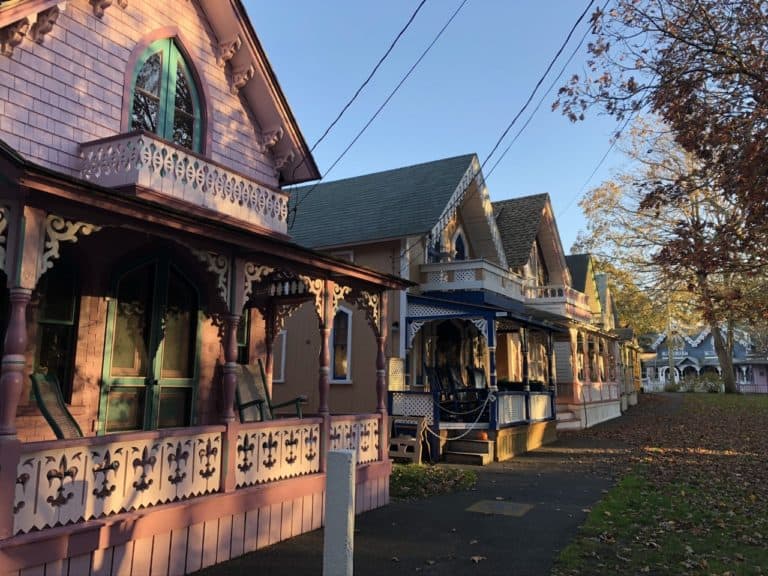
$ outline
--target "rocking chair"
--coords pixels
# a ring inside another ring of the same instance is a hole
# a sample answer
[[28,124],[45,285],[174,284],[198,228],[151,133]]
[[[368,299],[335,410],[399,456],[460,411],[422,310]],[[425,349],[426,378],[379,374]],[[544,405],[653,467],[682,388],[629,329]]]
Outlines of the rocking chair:
[[83,434],[77,422],[69,411],[65,403],[56,375],[51,373],[46,374],[40,373],[34,373],[30,375],[33,393],[40,411],[58,439],[82,438]]
[[275,418],[274,409],[294,405],[296,417],[303,418],[302,406],[308,402],[307,396],[298,396],[290,400],[273,404],[266,386],[266,379],[261,359],[258,359],[258,366],[248,365],[238,365],[236,396],[237,407],[241,423],[272,420]]

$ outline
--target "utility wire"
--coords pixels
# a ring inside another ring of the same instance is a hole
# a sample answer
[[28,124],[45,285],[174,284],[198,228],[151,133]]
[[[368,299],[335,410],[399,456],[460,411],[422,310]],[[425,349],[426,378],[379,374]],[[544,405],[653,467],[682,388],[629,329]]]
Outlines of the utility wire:
[[[321,180],[325,178],[342,159],[351,148],[359,139],[383,110],[420,63],[432,49],[444,32],[453,21],[465,5],[468,0],[463,0],[459,5],[418,58],[375,112],[347,146],[335,160],[322,176]],[[299,207],[317,187],[322,182],[317,182],[309,189],[303,197],[298,199],[291,210],[293,217],[289,225],[289,229],[292,228]]]
[[587,5],[571,28],[566,38],[547,67],[545,71],[539,79],[530,95],[522,107],[507,126],[482,164],[481,170],[497,150],[508,133],[519,118],[531,103],[536,93],[557,61],[570,40],[576,29],[590,10],[595,0],[590,0]]
[[[358,88],[352,96],[314,144],[309,148],[312,153],[316,148],[325,138],[342,117],[372,79],[380,67],[390,54],[400,39],[408,29],[427,0],[422,0],[420,2],[404,26],[399,32],[389,46],[383,55],[378,61],[362,84]],[[307,157],[305,154],[299,163],[293,169],[292,176],[295,176],[296,171],[303,165]]]
[[[491,177],[496,168],[525,130],[533,119],[543,103],[557,84],[584,43],[590,32],[590,27],[588,27],[555,78],[542,96],[525,122],[502,152],[500,157],[494,163],[490,170],[485,176],[486,181]],[[606,0],[600,10],[604,11],[611,0]]]
[[[457,197],[457,201],[445,211],[449,213],[455,208],[454,204],[461,201],[464,193],[476,178],[482,171],[484,166],[490,159],[512,127],[530,104],[549,73],[552,69],[566,47],[578,27],[593,5],[595,0],[590,0],[569,31],[564,41],[550,62],[545,71],[536,84],[527,100],[505,129],[484,162],[481,165],[479,170]],[[558,76],[562,75],[563,71],[579,48],[588,34],[589,30],[587,31],[577,47],[573,52]],[[401,258],[421,243],[417,241],[401,251]],[[603,9],[604,9],[611,0],[606,0]],[[498,163],[498,160],[491,170],[491,173]],[[429,236],[426,233],[422,238]],[[537,105],[536,109],[540,106],[541,102]],[[519,132],[515,137],[515,139],[519,136]],[[526,127],[524,125],[520,132]],[[526,124],[530,121],[530,117]],[[552,86],[548,89],[551,90]]]

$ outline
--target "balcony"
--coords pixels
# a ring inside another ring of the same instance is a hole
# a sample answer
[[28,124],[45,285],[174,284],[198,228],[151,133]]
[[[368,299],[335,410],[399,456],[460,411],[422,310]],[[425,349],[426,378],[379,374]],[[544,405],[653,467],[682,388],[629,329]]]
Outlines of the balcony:
[[492,292],[520,301],[525,299],[524,284],[522,278],[491,262],[482,259],[478,260],[461,260],[449,262],[425,264],[420,266],[421,282],[421,288],[423,292],[433,291],[484,290]]
[[80,176],[84,179],[107,188],[138,187],[179,202],[207,209],[225,217],[278,233],[287,234],[288,193],[271,189],[246,176],[192,152],[144,132],[133,132],[87,143],[81,145],[82,166]]
[[591,322],[592,318],[588,297],[583,293],[565,285],[548,285],[544,286],[529,286],[526,290],[526,303],[533,308],[584,322]]

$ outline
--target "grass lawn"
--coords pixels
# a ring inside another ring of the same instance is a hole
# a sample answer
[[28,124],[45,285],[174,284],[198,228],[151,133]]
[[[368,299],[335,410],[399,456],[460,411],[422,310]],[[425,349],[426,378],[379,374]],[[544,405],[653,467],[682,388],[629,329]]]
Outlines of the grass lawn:
[[[768,574],[768,397],[704,394],[685,395],[681,411],[640,419],[632,429],[609,431],[630,445],[628,472],[618,484],[591,512],[578,537],[561,554],[553,571],[553,575],[611,575],[615,574],[686,575],[737,575]],[[599,435],[608,432],[596,430],[583,433]]]
[[437,465],[394,464],[392,474],[390,478],[390,496],[395,499],[402,500],[413,500],[456,491],[472,489],[477,481],[477,475],[474,471]]

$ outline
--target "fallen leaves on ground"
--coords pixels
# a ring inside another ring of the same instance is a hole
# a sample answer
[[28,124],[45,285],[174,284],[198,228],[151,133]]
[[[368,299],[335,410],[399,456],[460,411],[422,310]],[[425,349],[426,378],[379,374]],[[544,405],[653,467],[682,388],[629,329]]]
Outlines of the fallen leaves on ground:
[[623,445],[623,449],[590,452],[588,457],[574,458],[573,465],[586,464],[612,474],[621,481],[591,512],[578,537],[561,555],[553,571],[556,576],[625,574],[681,575],[686,576],[763,574],[768,568],[768,470],[764,456],[768,453],[768,397],[702,394],[685,396],[643,395],[640,404],[616,421],[573,434],[574,439],[597,440]]

